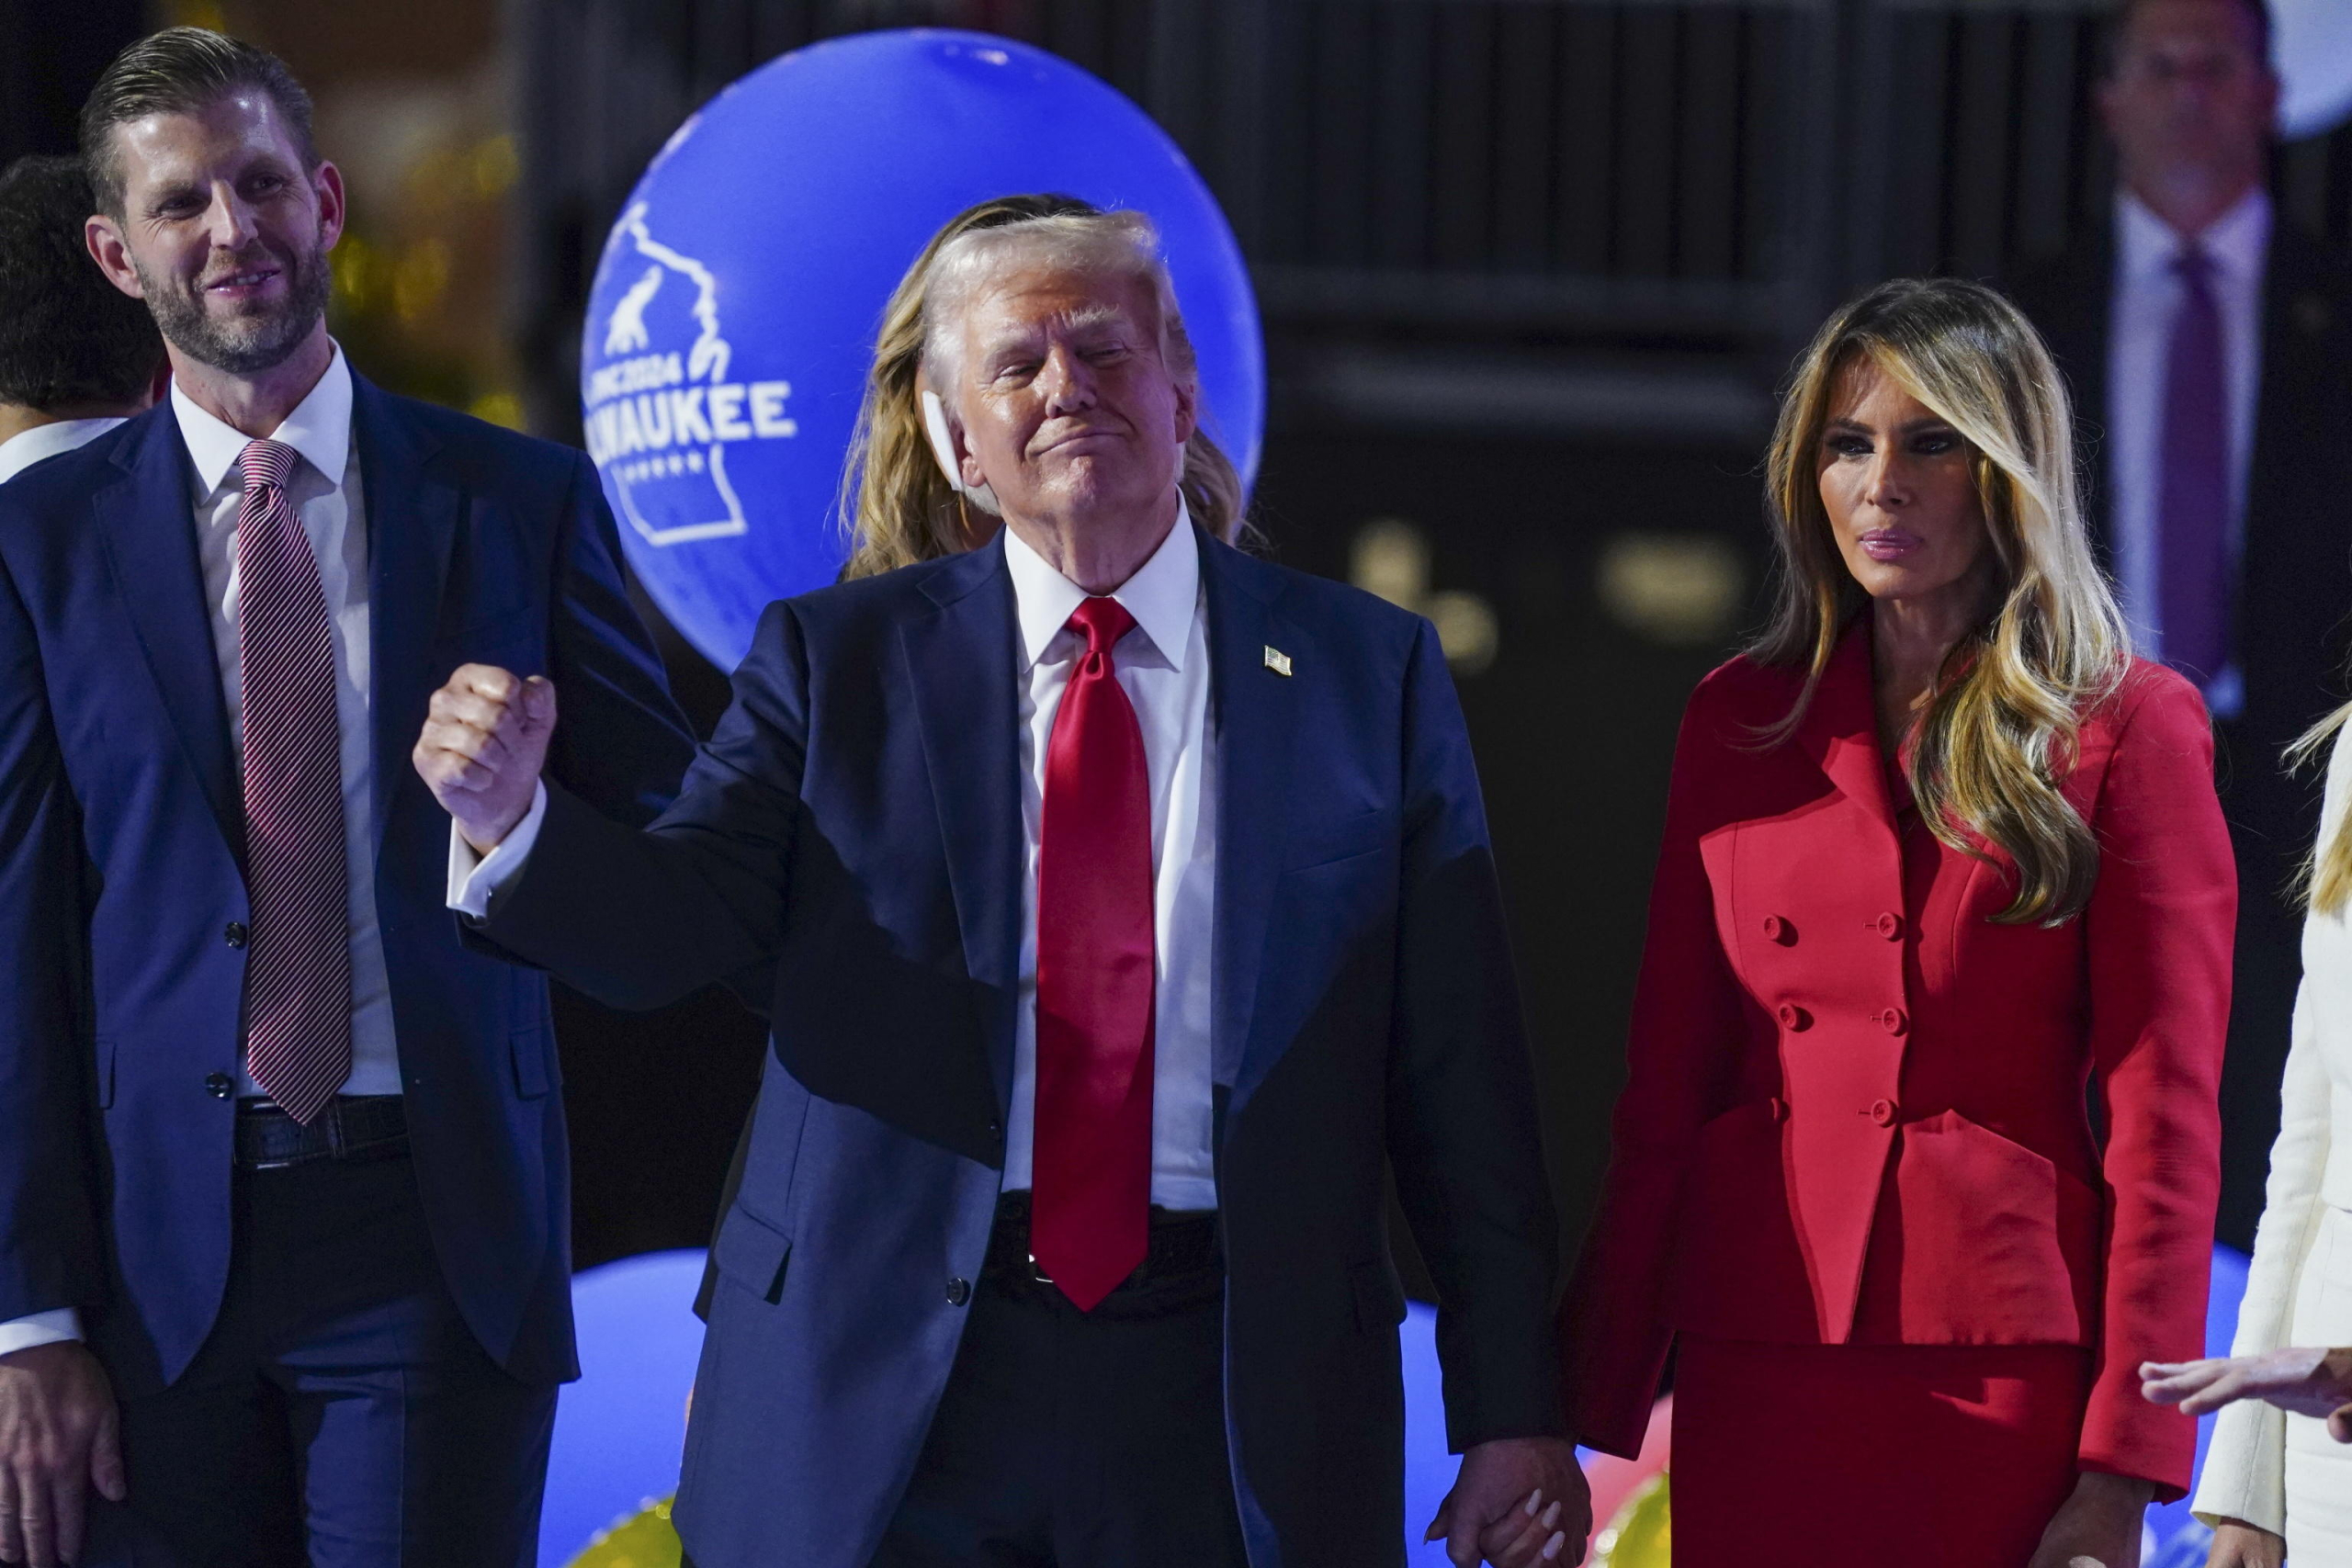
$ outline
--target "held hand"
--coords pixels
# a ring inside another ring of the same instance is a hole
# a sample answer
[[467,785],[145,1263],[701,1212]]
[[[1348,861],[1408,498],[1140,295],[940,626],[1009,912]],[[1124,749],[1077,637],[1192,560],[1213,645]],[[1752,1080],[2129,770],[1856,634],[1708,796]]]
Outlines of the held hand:
[[2100,1472],[2083,1472],[2073,1492],[2053,1516],[2028,1568],[2139,1568],[2144,1515],[2154,1491],[2151,1482]]
[[89,1485],[117,1503],[127,1495],[119,1440],[119,1415],[107,1376],[95,1356],[80,1342],[58,1342],[0,1356],[0,1562],[45,1568],[78,1562],[84,1542]]
[[2216,1528],[2205,1568],[2282,1568],[2286,1562],[2283,1538],[2267,1530],[2236,1519],[2225,1519]]
[[1473,1446],[1464,1453],[1455,1485],[1442,1503],[1424,1540],[1445,1539],[1447,1557],[1461,1568],[1474,1568],[1482,1559],[1498,1568],[1527,1568],[1538,1564],[1569,1568],[1580,1561],[1591,1528],[1589,1494],[1573,1446],[1562,1438],[1501,1438]]
[[413,754],[415,767],[469,845],[485,855],[528,813],[557,717],[555,688],[542,676],[523,679],[493,666],[469,664],[460,666],[431,698],[427,721]]

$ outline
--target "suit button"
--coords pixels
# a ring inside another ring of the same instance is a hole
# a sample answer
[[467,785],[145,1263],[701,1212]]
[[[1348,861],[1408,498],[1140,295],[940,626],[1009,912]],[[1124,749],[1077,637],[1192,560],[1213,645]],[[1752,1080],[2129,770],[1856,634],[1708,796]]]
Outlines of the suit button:
[[234,1082],[228,1075],[217,1072],[208,1076],[204,1080],[204,1088],[213,1099],[226,1100],[231,1097],[234,1089]]
[[1770,1099],[1767,1103],[1770,1119],[1776,1122],[1783,1122],[1788,1119],[1789,1110],[1784,1100],[1777,1096]]
[[231,948],[243,949],[247,945],[249,938],[248,927],[243,922],[232,920],[224,928],[223,940]]
[[1806,1010],[1792,1003],[1783,1002],[1778,1009],[1777,1017],[1782,1028],[1791,1032],[1802,1032],[1810,1026],[1811,1019]]
[[1891,941],[1899,939],[1903,932],[1904,923],[1900,916],[1891,912],[1881,913],[1871,924],[1874,930],[1884,939]]
[[1878,1015],[1878,1021],[1889,1034],[1900,1035],[1907,1029],[1907,1018],[1902,1010],[1890,1007]]
[[1766,917],[1762,923],[1763,933],[1768,941],[1780,945],[1792,945],[1796,939],[1793,926],[1781,917],[1774,915]]
[[988,1133],[992,1137],[1001,1137],[1003,1130],[1000,1120],[991,1119],[988,1124]]
[[1878,1125],[1883,1127],[1891,1126],[1896,1119],[1898,1109],[1894,1102],[1885,1099],[1880,1099],[1872,1103],[1868,1112],[1871,1120]]
[[971,1293],[969,1282],[962,1277],[954,1277],[947,1282],[945,1293],[947,1302],[951,1306],[961,1307],[968,1302]]

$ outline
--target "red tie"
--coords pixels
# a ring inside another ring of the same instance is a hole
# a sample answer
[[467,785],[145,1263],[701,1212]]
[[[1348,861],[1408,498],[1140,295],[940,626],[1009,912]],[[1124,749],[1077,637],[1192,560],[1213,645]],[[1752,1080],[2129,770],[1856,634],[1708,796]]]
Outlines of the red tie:
[[1114,599],[1091,596],[1068,623],[1088,641],[1055,717],[1047,751],[1039,855],[1036,1047],[1031,1248],[1039,1269],[1082,1310],[1092,1308],[1140,1264],[1146,1256],[1151,1167],[1155,960],[1149,789],[1146,757],[1136,714],[1114,675],[1112,649],[1136,622]]
[[347,865],[332,634],[315,556],[285,489],[300,454],[285,444],[255,439],[239,458],[245,487],[237,526],[243,789],[251,931],[243,1004],[247,1070],[259,1087],[298,1122],[309,1123],[344,1085],[351,1068]]

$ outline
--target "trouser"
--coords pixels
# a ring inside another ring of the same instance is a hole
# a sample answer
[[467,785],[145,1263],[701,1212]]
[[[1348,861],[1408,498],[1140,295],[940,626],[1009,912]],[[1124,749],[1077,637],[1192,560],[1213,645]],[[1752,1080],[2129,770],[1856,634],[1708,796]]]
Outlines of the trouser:
[[120,1507],[98,1502],[87,1564],[122,1568],[526,1568],[534,1562],[556,1389],[514,1380],[483,1352],[446,1289],[404,1153],[236,1172],[232,1262],[219,1320],[194,1361],[167,1389],[124,1402],[122,1426],[129,1497]]

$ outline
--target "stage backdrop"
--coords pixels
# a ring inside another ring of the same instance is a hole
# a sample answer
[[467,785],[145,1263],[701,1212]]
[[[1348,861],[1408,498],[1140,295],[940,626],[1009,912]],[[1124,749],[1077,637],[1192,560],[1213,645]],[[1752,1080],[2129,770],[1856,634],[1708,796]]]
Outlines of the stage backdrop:
[[1250,479],[1255,473],[1265,399],[1258,315],[1239,251],[1219,209],[1175,144],[1130,100],[1068,62],[1006,39],[957,31],[900,30],[860,34],[786,54],[739,80],[680,129],[641,178],[605,243],[591,297],[582,362],[586,440],[618,517],[628,558],[665,615],[722,671],[738,663],[768,602],[831,582],[846,553],[834,502],[881,310],[909,264],[943,221],[979,200],[1016,192],[1056,192],[1147,213],[1158,223],[1200,367],[1206,425]]

